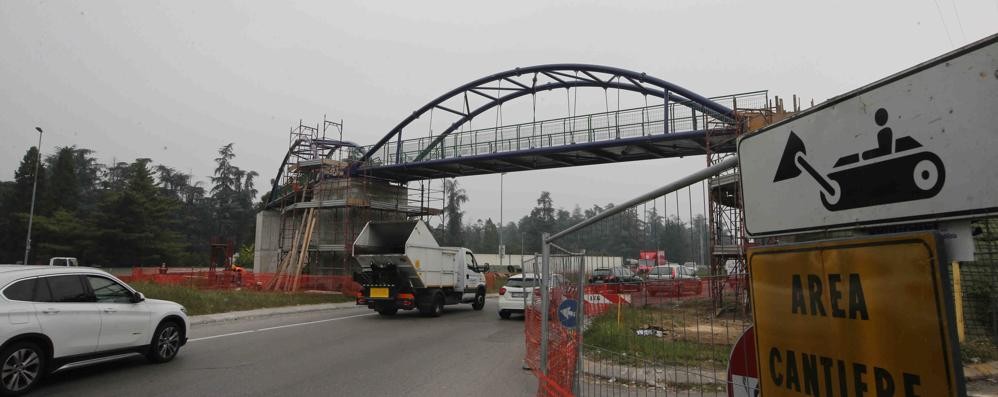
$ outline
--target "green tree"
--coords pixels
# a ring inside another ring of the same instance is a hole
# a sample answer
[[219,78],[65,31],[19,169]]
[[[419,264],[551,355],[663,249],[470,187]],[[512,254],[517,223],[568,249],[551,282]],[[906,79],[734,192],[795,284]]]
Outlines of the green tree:
[[97,229],[87,220],[64,208],[60,208],[48,216],[36,216],[35,223],[40,236],[45,236],[37,243],[37,250],[40,258],[46,258],[58,256],[77,257],[84,265],[93,263],[96,246],[96,241],[99,235]]
[[[13,185],[9,187],[1,206],[3,210],[0,214],[5,225],[4,233],[0,234],[0,250],[3,254],[3,260],[7,263],[12,263],[23,260],[24,245],[30,208],[31,204],[36,162],[39,157],[39,150],[35,147],[30,147],[23,157],[15,173]],[[45,164],[40,164],[38,170],[37,190],[40,197],[46,190]],[[37,205],[35,209],[36,214],[42,214],[45,209]],[[29,259],[29,263],[34,263],[33,259]],[[37,258],[37,251],[32,255]],[[36,204],[41,204],[41,199]]]
[[15,190],[15,183],[12,181],[0,181],[0,229],[5,232],[0,234],[0,262],[7,263],[14,263],[13,244],[14,234],[12,231],[15,226],[11,223],[14,221],[13,212],[13,202],[12,197]]
[[238,252],[238,257],[236,260],[236,264],[241,267],[245,268],[252,269],[254,261],[255,252],[254,251],[254,244],[247,245],[243,245]]
[[210,191],[212,200],[215,207],[216,233],[222,237],[233,239],[239,247],[246,241],[249,241],[255,230],[254,211],[253,202],[257,193],[254,185],[255,177],[259,175],[254,171],[244,171],[232,163],[235,157],[233,142],[219,148],[218,156],[214,159],[217,165],[211,178],[212,187]]
[[464,244],[463,227],[463,218],[464,212],[460,207],[469,200],[465,190],[459,186],[458,182],[454,179],[444,180],[444,192],[446,200],[444,210],[444,214],[446,219],[445,226],[444,245],[459,246]]
[[130,168],[130,164],[126,162],[118,162],[108,168],[107,166],[106,176],[100,183],[100,184],[104,190],[117,191],[123,190],[129,177]]
[[498,247],[499,233],[496,225],[491,218],[486,220],[483,226],[481,246],[480,248],[482,252],[493,253],[498,253]]
[[95,152],[92,150],[84,148],[74,148],[73,151],[76,175],[81,197],[82,204],[95,204],[100,187],[99,185],[104,167],[98,163],[96,158],[93,156]]
[[45,161],[49,164],[48,187],[45,193],[46,208],[53,211],[63,209],[71,213],[77,209],[80,201],[80,189],[76,167],[76,155],[73,147],[62,147],[57,149],[57,152]]
[[139,159],[128,166],[124,188],[120,191],[107,191],[99,207],[99,213],[96,224],[101,229],[99,240],[104,249],[102,253],[103,259],[113,265],[152,265],[162,262],[172,262],[179,256],[182,245],[178,240],[178,235],[173,231],[174,213],[174,204],[158,195],[148,165],[152,161],[148,159]]
[[502,228],[503,243],[506,247],[506,254],[519,254],[524,253],[523,246],[521,243],[521,234],[517,223],[510,221]]
[[540,197],[536,200],[537,206],[532,209],[529,215],[520,220],[519,229],[523,234],[524,240],[524,247],[527,252],[541,252],[541,239],[544,232],[550,233],[555,232],[556,212],[550,193],[546,191],[542,191]]

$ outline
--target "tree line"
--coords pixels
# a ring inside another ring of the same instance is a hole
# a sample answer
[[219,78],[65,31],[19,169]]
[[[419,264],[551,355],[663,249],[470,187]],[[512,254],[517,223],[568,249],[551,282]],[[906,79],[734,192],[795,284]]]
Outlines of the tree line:
[[50,257],[66,256],[79,258],[80,264],[108,267],[158,265],[165,262],[170,265],[203,266],[209,264],[210,240],[231,241],[244,252],[252,252],[255,223],[256,172],[243,170],[233,164],[235,156],[233,144],[229,143],[218,150],[214,172],[207,183],[195,180],[193,176],[147,158],[102,165],[94,156],[94,150],[72,146],[56,148],[54,153],[44,156],[35,146],[28,149],[15,172],[14,181],[0,181],[0,263],[15,263],[23,261],[37,158],[42,157],[38,174],[29,264],[45,264]]
[[[631,208],[561,239],[557,244],[569,250],[586,250],[587,255],[603,255],[637,258],[641,250],[664,250],[669,261],[678,263],[693,262],[700,264],[706,256],[709,241],[706,218],[701,214],[696,214],[690,219],[684,219],[674,214],[668,217],[658,213],[655,206]],[[510,221],[501,228],[502,240],[508,254],[532,254],[541,252],[542,233],[556,233],[584,220],[613,208],[613,204],[582,209],[577,205],[570,211],[556,206],[550,192],[542,191],[536,201],[536,206],[526,215],[514,222]],[[498,253],[500,227],[490,218],[466,223],[461,206],[469,200],[467,193],[455,180],[446,180],[444,184],[444,220],[434,230],[435,236],[442,245],[466,247],[476,252],[489,253]]]
[[[239,254],[239,263],[251,267],[256,213],[259,209],[254,185],[257,173],[234,166],[234,147],[231,143],[219,148],[213,174],[206,183],[186,173],[146,158],[101,165],[92,150],[73,146],[56,148],[55,153],[43,155],[39,171],[30,263],[45,263],[50,257],[65,256],[77,257],[81,264],[113,267],[159,265],[203,266],[208,264],[211,240],[232,241]],[[530,213],[501,227],[490,219],[465,222],[465,213],[461,208],[470,198],[456,180],[445,180],[444,221],[433,230],[437,238],[443,245],[467,247],[477,252],[498,253],[500,228],[507,254],[533,254],[541,251],[542,233],[554,233],[611,208],[612,204],[581,209],[577,204],[571,211],[555,206],[551,193],[542,191]],[[700,262],[707,244],[706,221],[699,213],[691,220],[659,215],[656,209],[632,208],[603,222],[566,237],[558,244],[572,250],[585,249],[589,255],[610,255],[636,259],[640,250],[664,250],[669,260],[675,262]],[[0,263],[17,263],[23,259],[38,148],[32,147],[23,156],[12,181],[0,181]]]

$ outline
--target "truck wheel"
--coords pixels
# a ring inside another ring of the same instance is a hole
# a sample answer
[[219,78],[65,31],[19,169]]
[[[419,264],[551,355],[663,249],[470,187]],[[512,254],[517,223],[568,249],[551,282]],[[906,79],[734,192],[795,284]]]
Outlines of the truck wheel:
[[424,297],[423,301],[418,307],[420,314],[424,316],[434,317],[438,317],[443,314],[444,298],[443,293],[437,290],[428,296]]
[[475,296],[475,299],[472,305],[472,308],[477,311],[479,311],[483,309],[485,305],[485,295],[483,291],[478,291]]
[[509,319],[511,315],[511,313],[507,310],[500,310],[498,314],[500,318],[505,319]]
[[440,317],[443,313],[445,301],[442,293],[436,293],[433,299],[432,311],[430,315],[432,317]]
[[418,310],[421,316],[430,316],[433,311],[433,304],[432,297],[423,300],[429,301],[427,302],[422,302],[417,305]]

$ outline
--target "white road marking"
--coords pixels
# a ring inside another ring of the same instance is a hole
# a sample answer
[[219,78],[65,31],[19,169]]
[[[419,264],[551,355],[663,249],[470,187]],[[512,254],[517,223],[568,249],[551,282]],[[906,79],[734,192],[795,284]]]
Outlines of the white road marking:
[[298,323],[276,326],[250,330],[229,333],[198,338],[189,339],[188,342],[194,342],[213,339],[233,336],[245,334],[270,331],[280,329],[302,326],[323,323],[347,319],[373,315],[378,313],[368,313],[364,314],[354,315],[349,316],[320,320]]

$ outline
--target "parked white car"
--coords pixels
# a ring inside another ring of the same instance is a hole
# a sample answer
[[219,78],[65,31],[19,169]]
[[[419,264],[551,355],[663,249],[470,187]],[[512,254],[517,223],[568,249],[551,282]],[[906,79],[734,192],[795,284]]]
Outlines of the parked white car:
[[174,302],[149,299],[108,273],[96,269],[83,267],[0,265],[0,313],[6,314],[0,332],[0,396],[14,396],[28,392],[47,374],[69,366],[84,365],[131,353],[142,353],[152,362],[160,363],[172,360],[187,340],[189,324],[185,308]]

